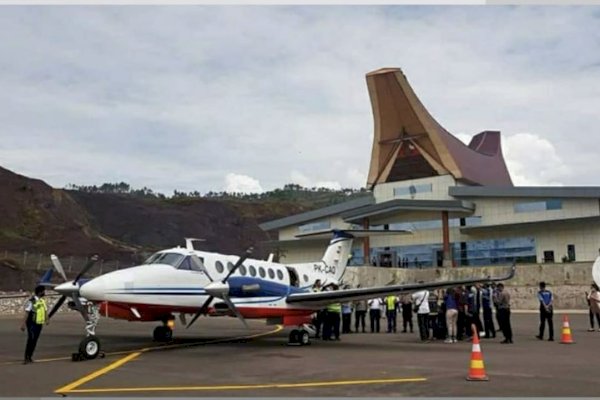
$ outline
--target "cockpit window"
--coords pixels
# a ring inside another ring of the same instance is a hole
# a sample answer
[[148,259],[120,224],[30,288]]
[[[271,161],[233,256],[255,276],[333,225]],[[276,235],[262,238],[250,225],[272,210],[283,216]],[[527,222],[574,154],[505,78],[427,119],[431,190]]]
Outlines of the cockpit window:
[[170,253],[157,253],[153,255],[144,262],[144,264],[165,264],[177,267],[181,262],[184,257],[184,255],[176,253]]

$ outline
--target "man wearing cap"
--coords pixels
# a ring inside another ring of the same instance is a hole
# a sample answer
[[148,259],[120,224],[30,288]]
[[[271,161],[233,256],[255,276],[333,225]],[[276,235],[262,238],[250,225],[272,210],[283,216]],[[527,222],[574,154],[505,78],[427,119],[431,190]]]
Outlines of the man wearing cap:
[[20,328],[23,332],[27,329],[27,342],[25,351],[24,364],[27,364],[33,362],[32,357],[44,324],[47,324],[48,320],[47,315],[47,306],[45,301],[43,298],[45,295],[45,289],[42,285],[35,288],[34,294],[27,302],[25,306],[25,316]]

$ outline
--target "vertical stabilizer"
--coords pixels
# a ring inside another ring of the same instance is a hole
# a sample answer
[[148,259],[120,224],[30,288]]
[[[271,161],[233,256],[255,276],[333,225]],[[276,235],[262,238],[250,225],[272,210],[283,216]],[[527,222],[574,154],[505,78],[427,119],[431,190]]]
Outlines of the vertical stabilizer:
[[335,230],[334,235],[327,248],[322,259],[323,263],[328,267],[335,271],[334,274],[335,280],[340,281],[344,273],[351,254],[352,243],[354,236],[346,232]]

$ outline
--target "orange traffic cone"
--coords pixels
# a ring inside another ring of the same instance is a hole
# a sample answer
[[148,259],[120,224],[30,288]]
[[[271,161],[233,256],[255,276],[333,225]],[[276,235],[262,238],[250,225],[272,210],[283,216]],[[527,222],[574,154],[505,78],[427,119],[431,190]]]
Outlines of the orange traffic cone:
[[575,343],[572,338],[571,332],[567,315],[564,315],[563,320],[562,334],[560,343],[563,344],[573,344]]
[[472,351],[470,365],[469,374],[466,379],[469,381],[488,381],[489,379],[485,372],[484,364],[481,351],[477,329],[476,329],[475,325],[472,325],[473,336],[472,347]]

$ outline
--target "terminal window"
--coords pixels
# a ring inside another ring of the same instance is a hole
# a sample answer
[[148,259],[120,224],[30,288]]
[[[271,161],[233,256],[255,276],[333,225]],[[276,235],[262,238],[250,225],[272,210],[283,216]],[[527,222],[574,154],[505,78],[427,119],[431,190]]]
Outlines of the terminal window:
[[514,204],[514,209],[515,213],[534,212],[544,211],[549,210],[558,210],[562,209],[562,199],[549,199],[547,200],[531,202],[522,202]]
[[394,188],[394,196],[397,197],[409,196],[413,196],[418,193],[425,193],[432,192],[432,184],[422,184],[418,185],[413,185],[401,187]]

